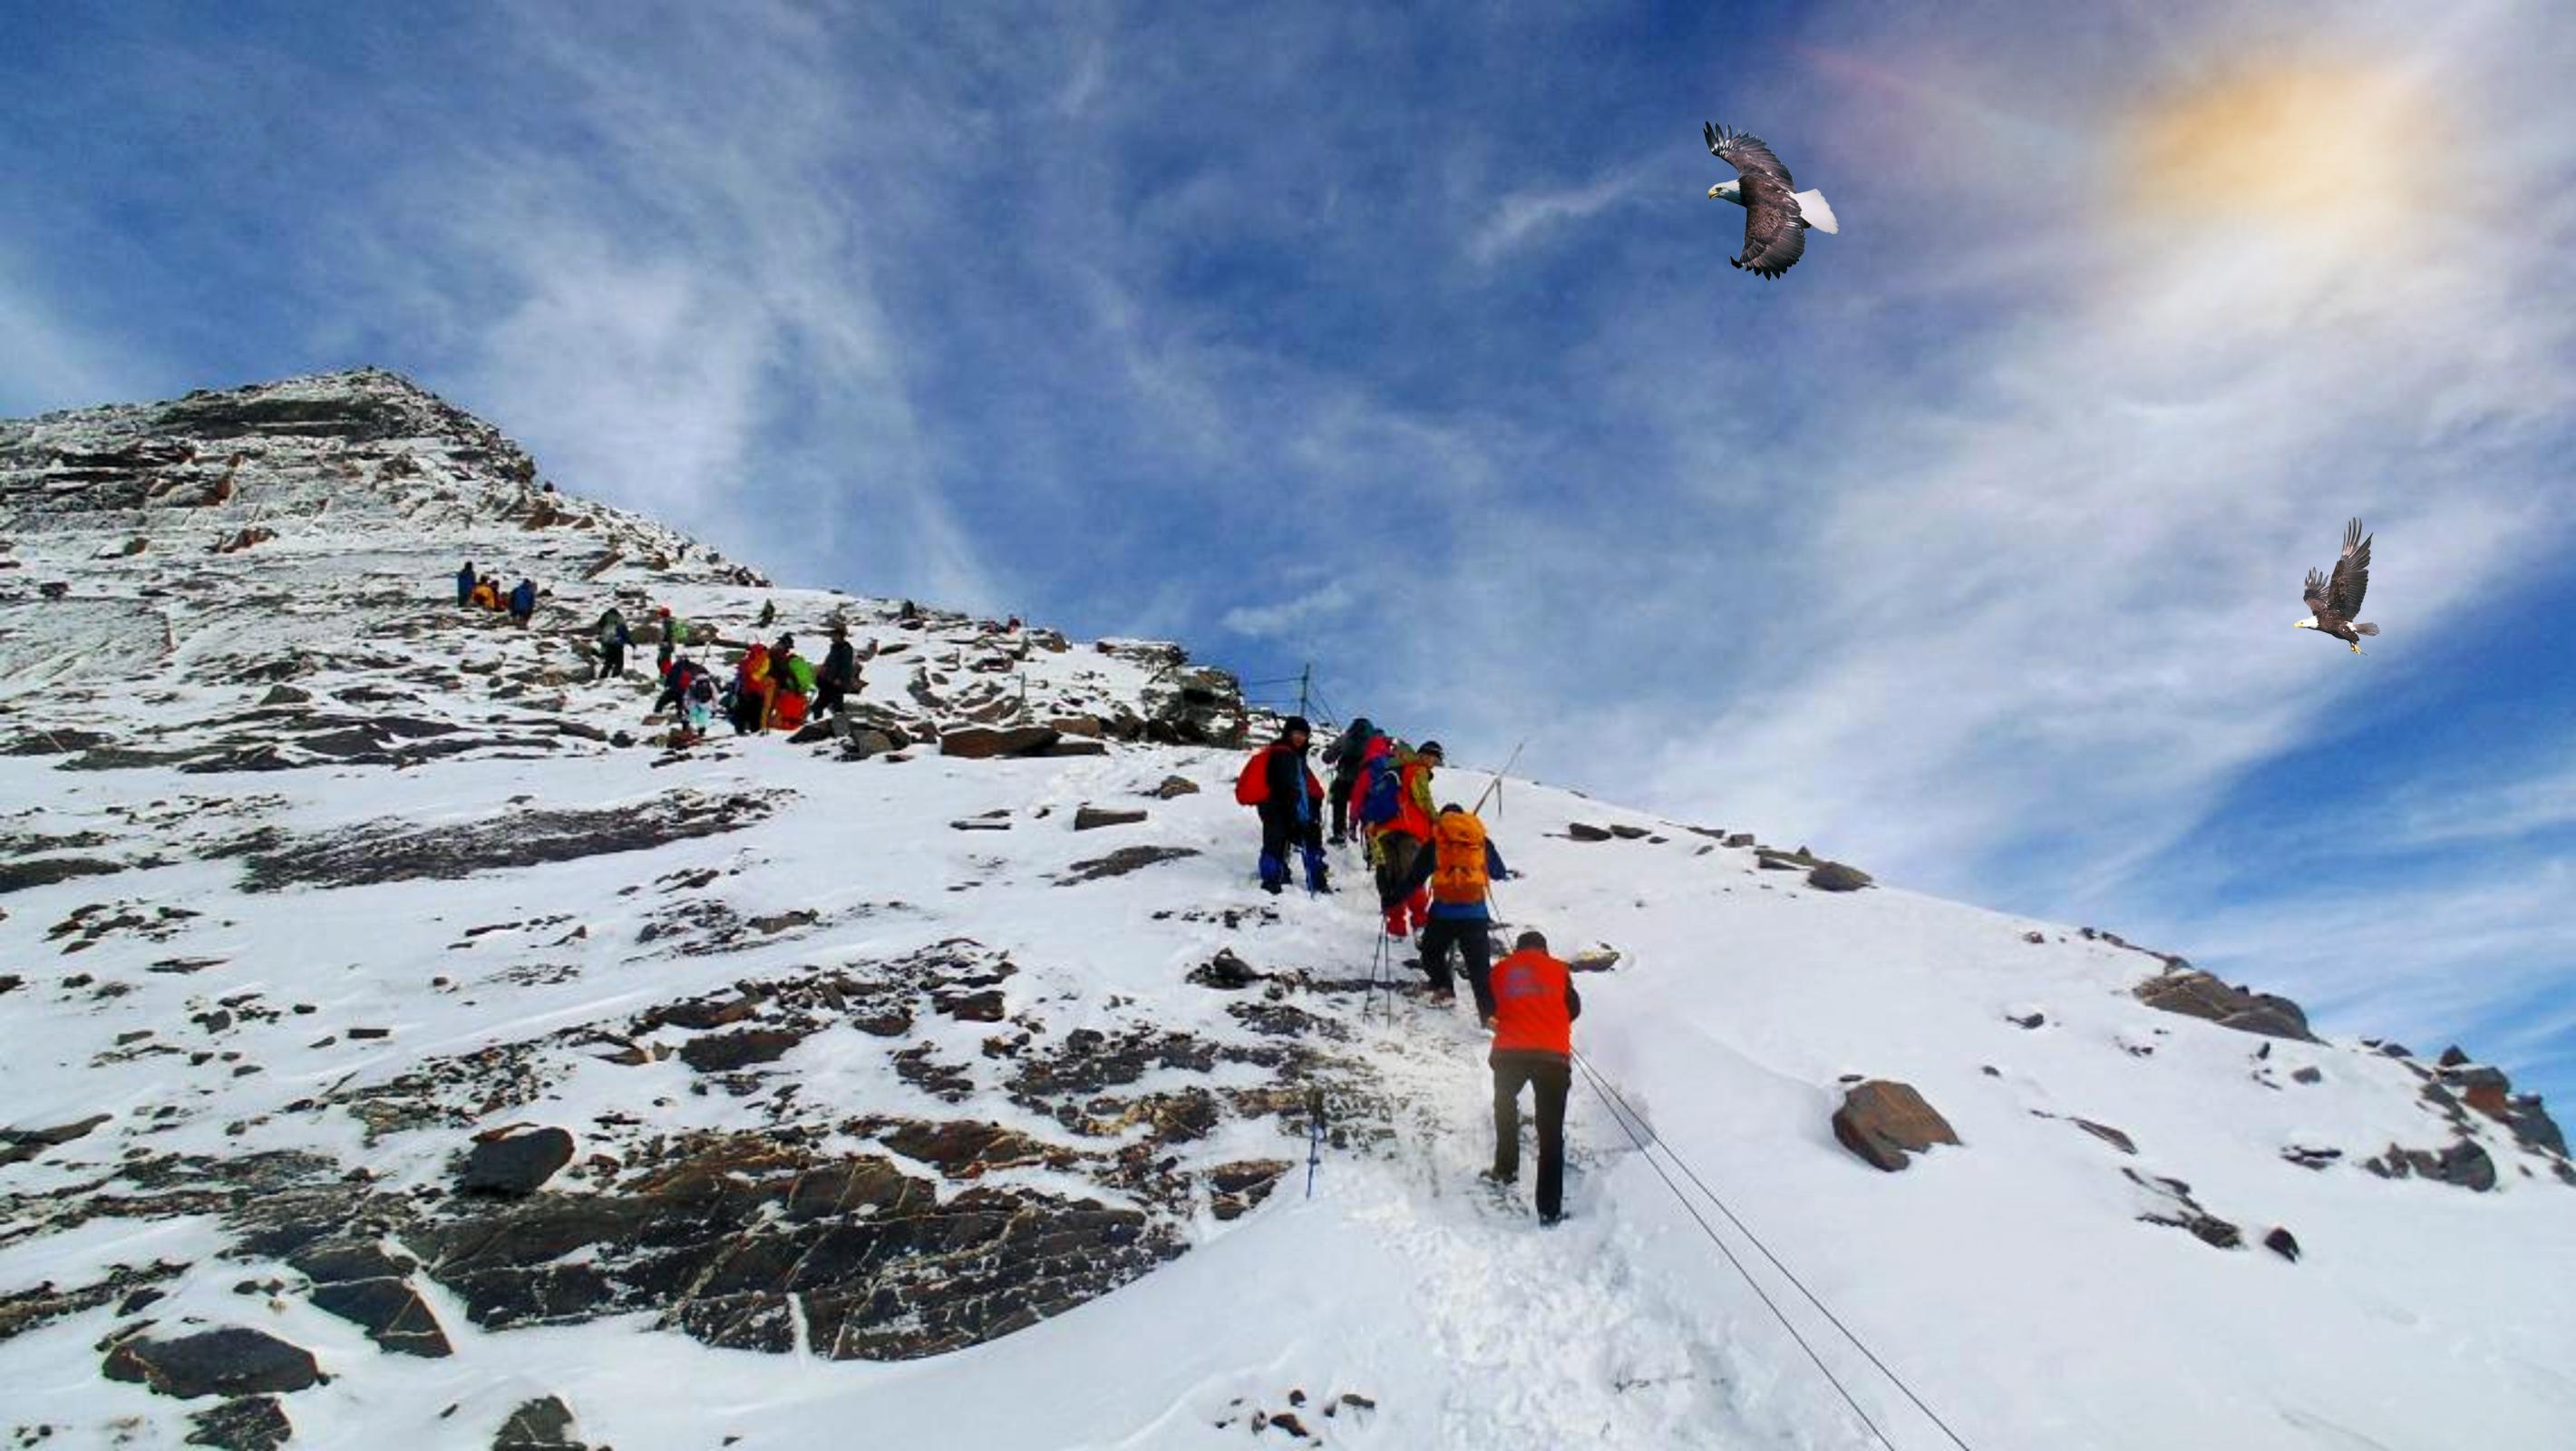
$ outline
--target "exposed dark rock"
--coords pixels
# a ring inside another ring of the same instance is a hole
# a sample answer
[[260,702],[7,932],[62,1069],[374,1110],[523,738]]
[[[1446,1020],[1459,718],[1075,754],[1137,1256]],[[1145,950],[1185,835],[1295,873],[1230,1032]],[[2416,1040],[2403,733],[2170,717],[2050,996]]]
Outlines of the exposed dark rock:
[[1186,980],[1198,985],[1227,990],[1241,989],[1261,980],[1263,975],[1245,963],[1230,949],[1221,949],[1213,959],[1188,973]]
[[775,1061],[808,1036],[803,1030],[778,1028],[751,1028],[729,1033],[694,1038],[680,1047],[679,1055],[691,1068],[703,1073],[729,1072],[755,1064]]
[[2133,992],[2141,1001],[2160,1010],[2204,1019],[2231,1029],[2273,1037],[2315,1042],[2302,1011],[2296,1003],[2276,995],[2252,993],[2226,985],[2207,973],[2189,969],[2169,972],[2140,983]]
[[2071,1118],[2067,1121],[2125,1154],[2135,1155],[2137,1150],[2133,1140],[2124,1132],[2118,1129],[2081,1118]]
[[1059,732],[1047,727],[1029,726],[1002,728],[975,726],[946,732],[940,739],[941,754],[966,759],[986,759],[1040,752],[1055,744],[1060,737]]
[[2021,1015],[2007,1014],[2005,1020],[2027,1030],[2034,1030],[2044,1026],[2046,1019],[2043,1013],[2033,1012]]
[[2409,1150],[2392,1144],[2383,1155],[2364,1162],[2363,1168],[2383,1178],[2420,1177],[2481,1192],[2491,1190],[2498,1180],[2495,1165],[2485,1149],[2473,1140],[2460,1139],[2441,1151]]
[[2193,1199],[2190,1185],[2177,1179],[2141,1173],[2137,1169],[2123,1168],[2123,1174],[2147,1193],[2156,1205],[2137,1216],[2142,1222],[2183,1229],[2214,1248],[2235,1249],[2242,1245],[2242,1235],[2238,1227],[2209,1213]]
[[104,1360],[101,1372],[111,1380],[143,1383],[156,1392],[182,1398],[219,1394],[231,1396],[300,1390],[316,1383],[320,1372],[310,1352],[254,1329],[228,1327],[165,1340],[139,1336],[117,1343]]
[[278,1400],[273,1395],[237,1398],[189,1417],[193,1430],[186,1440],[187,1445],[212,1447],[219,1451],[274,1451],[291,1440],[293,1428]]
[[1161,862],[1198,855],[1196,849],[1168,846],[1131,846],[1118,849],[1105,857],[1072,863],[1065,876],[1058,879],[1057,885],[1064,886],[1127,874]]
[[1174,775],[1165,777],[1163,782],[1147,794],[1162,800],[1171,800],[1189,794],[1197,794],[1201,789],[1196,783],[1185,777]]
[[2301,1257],[2302,1250],[2294,1235],[2286,1228],[2276,1226],[2267,1233],[2263,1242],[2265,1246],[2295,1264]]
[[1568,822],[1565,834],[1568,838],[1580,842],[1593,843],[1606,842],[1614,839],[1614,834],[1610,829],[1581,822]]
[[1836,892],[1856,891],[1874,885],[1870,875],[1858,869],[1839,862],[1824,862],[1811,869],[1807,878],[1809,885],[1823,891]]
[[1291,1166],[1290,1161],[1264,1159],[1233,1162],[1217,1166],[1208,1171],[1212,1212],[1220,1222],[1235,1219],[1264,1201]]
[[101,1113],[73,1122],[52,1127],[22,1130],[0,1129],[0,1167],[34,1158],[45,1150],[78,1140],[109,1120],[111,1115]]
[[[41,1282],[29,1289],[0,1294],[0,1342],[53,1322],[117,1301],[139,1308],[160,1293],[148,1287],[168,1280],[187,1270],[187,1263],[157,1261],[142,1267],[115,1264],[101,1280],[67,1290],[59,1289],[50,1281]],[[132,1312],[120,1307],[120,1314]]]
[[[1568,970],[1574,972],[1604,972],[1613,970],[1621,959],[1621,953],[1613,948],[1602,946],[1579,951],[1567,959]],[[1496,954],[1497,961],[1501,954]]]
[[526,1133],[513,1134],[477,1143],[469,1154],[459,1185],[464,1193],[521,1196],[534,1192],[571,1160],[576,1148],[571,1134],[560,1128],[549,1127]]
[[275,891],[291,885],[344,886],[419,879],[456,879],[475,873],[654,848],[676,841],[740,830],[768,817],[775,802],[753,792],[717,797],[682,791],[611,809],[521,811],[465,825],[419,829],[397,819],[370,823],[292,845],[254,853],[246,860],[244,886],[251,891]]
[[308,1297],[315,1306],[363,1328],[370,1339],[387,1351],[431,1358],[450,1356],[453,1349],[431,1310],[411,1285],[399,1278],[372,1278],[317,1284]]
[[586,1451],[586,1444],[579,1439],[577,1424],[568,1406],[558,1397],[550,1395],[518,1405],[500,1427],[492,1444],[492,1451]]
[[2324,1075],[2319,1068],[2311,1065],[2294,1069],[2291,1075],[2293,1081],[2306,1085],[2322,1083]]
[[2284,1159],[2305,1168],[2320,1170],[2327,1168],[2342,1157],[2342,1150],[2333,1148],[2290,1145],[2282,1149],[2281,1154]]
[[1648,829],[1626,824],[1613,824],[1607,828],[1611,836],[1621,840],[1638,840],[1648,838],[1652,834]]
[[1906,1168],[1909,1153],[1927,1150],[1933,1144],[1959,1145],[1954,1129],[1910,1085],[1873,1079],[1851,1087],[1831,1120],[1836,1137],[1843,1145],[1875,1167],[1892,1172]]
[[90,858],[57,857],[0,862],[0,895],[80,878],[118,873],[128,869],[126,863]]
[[1141,810],[1115,810],[1084,805],[1077,809],[1074,820],[1074,830],[1085,831],[1112,826],[1141,823],[1147,820],[1148,813]]

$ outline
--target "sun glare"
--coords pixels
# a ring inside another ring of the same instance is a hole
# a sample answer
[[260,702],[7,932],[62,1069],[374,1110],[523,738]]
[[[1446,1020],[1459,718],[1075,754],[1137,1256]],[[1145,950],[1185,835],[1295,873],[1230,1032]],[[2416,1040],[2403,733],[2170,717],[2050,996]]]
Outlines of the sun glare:
[[2423,157],[2439,148],[2425,133],[2433,124],[2417,88],[2399,77],[2355,67],[2285,65],[2238,73],[2183,93],[2164,95],[2136,118],[2129,135],[2135,185],[2125,189],[2133,205],[2154,212],[2170,224],[2180,208],[2215,226],[2252,226],[2308,241],[2349,241],[2404,216],[2412,201],[2405,189]]

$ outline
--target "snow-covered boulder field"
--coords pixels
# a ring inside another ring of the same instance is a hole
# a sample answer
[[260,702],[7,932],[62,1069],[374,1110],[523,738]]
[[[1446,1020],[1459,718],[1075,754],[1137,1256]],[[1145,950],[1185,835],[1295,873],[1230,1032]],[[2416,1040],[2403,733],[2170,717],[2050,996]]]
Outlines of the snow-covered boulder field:
[[[1166,1447],[2561,1447],[2576,1443],[2576,1171],[2544,1106],[2468,1055],[2317,1038],[2295,1005],[2113,937],[1922,897],[1742,827],[1672,822],[1515,781],[1488,822],[1514,869],[1496,907],[1584,968],[1564,1224],[1477,1180],[1493,1149],[1484,1034],[1381,940],[1365,864],[1338,851],[1332,891],[1264,896],[1234,773],[1274,725],[1174,645],[1080,641],[902,602],[783,587],[650,521],[554,489],[502,434],[389,373],[363,371],[0,424],[0,1426],[20,1446]],[[843,725],[669,747],[650,674],[663,604],[709,664],[786,630],[815,658],[842,623],[865,673]],[[465,561],[545,590],[529,626],[454,602]],[[639,637],[623,675],[599,679],[594,622],[614,604]],[[1461,762],[1438,792],[1471,801],[1491,779]]]

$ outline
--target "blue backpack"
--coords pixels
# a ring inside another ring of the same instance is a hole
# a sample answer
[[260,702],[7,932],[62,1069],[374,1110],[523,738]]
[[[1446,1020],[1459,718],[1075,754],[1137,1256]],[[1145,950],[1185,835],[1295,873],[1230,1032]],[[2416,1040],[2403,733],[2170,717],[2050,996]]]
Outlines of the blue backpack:
[[1361,801],[1360,818],[1365,825],[1376,826],[1394,821],[1401,813],[1402,780],[1392,754],[1381,756],[1366,764],[1367,785]]

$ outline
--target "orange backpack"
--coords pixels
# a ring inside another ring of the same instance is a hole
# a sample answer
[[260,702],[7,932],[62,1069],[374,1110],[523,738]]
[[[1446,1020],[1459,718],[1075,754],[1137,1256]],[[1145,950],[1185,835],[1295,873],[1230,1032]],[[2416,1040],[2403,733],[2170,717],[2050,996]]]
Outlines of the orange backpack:
[[1433,843],[1436,856],[1431,889],[1436,902],[1459,904],[1483,902],[1488,892],[1486,833],[1481,821],[1470,812],[1454,811],[1437,816],[1433,828]]

